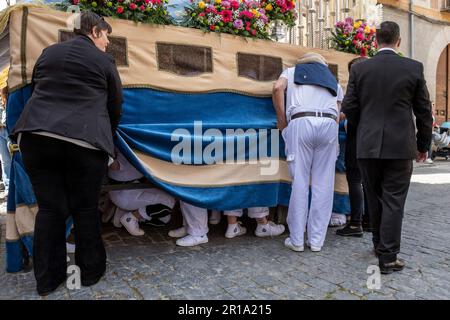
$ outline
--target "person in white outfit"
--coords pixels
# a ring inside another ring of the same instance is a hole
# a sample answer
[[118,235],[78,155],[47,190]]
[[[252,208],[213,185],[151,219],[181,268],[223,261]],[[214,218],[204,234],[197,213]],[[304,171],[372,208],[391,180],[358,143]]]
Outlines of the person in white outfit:
[[[287,220],[291,236],[285,240],[285,246],[295,251],[304,251],[304,233],[307,228],[307,243],[314,252],[320,251],[323,246],[332,211],[335,171],[335,166],[338,150],[338,122],[339,109],[338,102],[343,101],[343,91],[333,76],[331,83],[335,84],[334,91],[329,84],[327,88],[322,85],[303,84],[299,85],[302,81],[295,76],[296,66],[285,70],[274,85],[273,94],[273,100],[277,115],[277,126],[282,132],[286,147],[286,153],[289,171],[292,178],[292,191],[290,199]],[[321,55],[314,53],[308,53],[299,60],[298,64],[304,64],[313,65],[324,74],[300,74],[305,81],[315,77],[320,80],[323,78],[330,79],[331,74],[328,74],[327,62]],[[311,203],[309,208],[309,195],[311,187]],[[305,70],[306,66],[301,66],[299,70]],[[285,106],[285,91],[286,93],[286,109]]]
[[[169,194],[157,188],[149,188],[145,189],[137,189],[110,191],[109,196],[111,200],[117,207],[113,220],[113,224],[117,227],[124,226],[130,234],[137,236],[141,236],[146,233],[139,227],[139,221],[152,221],[157,215],[162,222],[167,223],[170,219],[170,215],[175,204],[176,200]],[[141,173],[135,169],[133,165],[126,159],[122,153],[117,152],[117,159],[110,165],[108,175],[111,179],[121,182],[132,182],[143,177]]]
[[194,246],[208,242],[207,232],[209,232],[208,225],[208,214],[207,209],[197,207],[187,203],[183,201],[180,201],[180,206],[183,217],[183,226],[177,229],[169,231],[169,236],[175,238],[179,238],[176,242],[177,245],[182,246]]
[[[253,207],[248,209],[248,217],[256,219],[257,223],[257,227],[255,231],[255,235],[259,237],[276,236],[281,235],[285,230],[284,225],[278,225],[273,222],[268,220],[267,218],[269,214],[269,207]],[[228,225],[227,230],[225,234],[225,237],[230,239],[245,234],[247,229],[238,222],[237,218],[243,216],[243,209],[238,209],[236,210],[224,211],[224,215],[227,215]]]

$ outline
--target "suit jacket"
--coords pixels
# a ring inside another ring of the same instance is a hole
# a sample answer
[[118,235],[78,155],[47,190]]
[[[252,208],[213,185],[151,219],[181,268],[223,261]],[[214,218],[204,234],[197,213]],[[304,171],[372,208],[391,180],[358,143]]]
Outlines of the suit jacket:
[[78,36],[70,40],[50,46],[44,50],[34,66],[32,81],[32,95],[26,104],[20,117],[12,131],[13,137],[20,132],[46,131],[67,137],[85,141],[109,154],[114,155],[113,135],[120,120],[122,109],[122,85],[113,57],[98,49],[90,38],[86,36]]
[[[422,63],[411,59],[398,56],[395,52],[389,50],[380,52],[371,59],[352,66],[346,94],[342,105],[342,109],[350,123],[356,127],[356,148],[358,159],[412,159],[416,157],[417,150],[426,152],[431,142],[432,126],[431,104],[424,76]],[[413,114],[415,115],[415,126]]]

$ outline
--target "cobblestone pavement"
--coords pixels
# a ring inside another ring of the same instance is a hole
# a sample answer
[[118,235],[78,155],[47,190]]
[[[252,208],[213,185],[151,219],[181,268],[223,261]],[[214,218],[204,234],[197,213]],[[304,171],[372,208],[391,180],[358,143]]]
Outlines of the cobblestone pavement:
[[[313,253],[307,250],[303,253],[296,253],[285,248],[283,242],[286,236],[258,239],[250,232],[245,236],[229,240],[223,237],[225,227],[224,220],[219,226],[211,226],[209,243],[199,247],[189,248],[177,247],[172,239],[166,236],[168,229],[147,228],[145,237],[130,237],[123,229],[120,230],[104,225],[104,238],[107,245],[108,261],[106,276],[93,287],[72,290],[62,287],[44,299],[370,299],[450,299],[450,162],[442,161],[430,166],[422,165],[416,168],[407,203],[404,226],[401,258],[407,261],[405,271],[382,277],[380,290],[368,290],[366,283],[368,278],[367,267],[378,262],[371,253],[370,234],[365,234],[363,238],[344,238],[335,236],[335,229],[330,229],[322,253]],[[35,292],[35,281],[32,273],[7,274],[4,270],[5,251],[4,247],[5,217],[0,215],[1,227],[0,264],[0,299],[41,299]],[[246,224],[252,232],[255,227],[254,221],[246,220]]]

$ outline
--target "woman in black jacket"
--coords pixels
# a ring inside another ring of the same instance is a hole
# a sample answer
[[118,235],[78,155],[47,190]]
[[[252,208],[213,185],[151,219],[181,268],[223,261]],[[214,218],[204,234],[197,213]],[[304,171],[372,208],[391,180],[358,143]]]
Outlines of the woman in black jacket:
[[32,94],[11,134],[17,138],[22,155],[25,168],[30,178],[37,200],[39,210],[36,218],[33,250],[34,268],[38,294],[45,295],[55,290],[66,278],[66,256],[65,221],[70,214],[74,220],[76,249],[75,262],[81,271],[81,285],[88,286],[97,283],[104,273],[106,266],[106,254],[100,231],[100,224],[97,210],[100,191],[103,178],[106,173],[109,156],[114,156],[113,136],[120,119],[122,107],[122,85],[113,58],[105,52],[108,44],[108,35],[112,31],[111,27],[102,17],[90,12],[86,12],[81,15],[80,29],[75,30],[77,36],[70,40],[50,46],[43,50],[34,67],[32,81]]

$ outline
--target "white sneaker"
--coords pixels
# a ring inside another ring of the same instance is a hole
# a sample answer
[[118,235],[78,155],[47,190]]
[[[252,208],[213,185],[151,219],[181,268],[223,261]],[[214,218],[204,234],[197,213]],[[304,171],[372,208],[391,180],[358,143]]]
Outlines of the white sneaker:
[[347,218],[345,214],[332,213],[329,225],[331,227],[337,227],[341,226],[346,225],[347,222]]
[[122,226],[120,220],[125,213],[126,215],[126,212],[117,207],[116,208],[114,212],[113,225],[117,228],[121,228]]
[[200,236],[196,236],[188,235],[184,237],[177,240],[176,243],[179,246],[188,247],[195,246],[201,244],[207,243],[208,242],[208,238],[207,235]]
[[264,225],[258,224],[258,225],[255,231],[255,235],[259,237],[276,236],[278,236],[282,234],[285,230],[285,226],[281,224],[278,224],[278,225],[271,221],[268,222],[268,223]]
[[285,239],[284,245],[288,248],[294,251],[299,252],[303,252],[304,250],[304,246],[297,246],[292,243],[290,237],[289,237]]
[[424,163],[429,164],[433,164],[434,162],[431,158],[427,158],[424,162]]
[[125,214],[120,218],[120,221],[130,234],[134,236],[142,236],[146,233],[139,227],[138,219],[130,212]]
[[66,243],[66,250],[67,254],[71,254],[75,253],[75,244],[74,244],[67,242]]
[[225,237],[229,239],[239,236],[244,235],[246,232],[247,231],[245,227],[241,226],[240,222],[235,224],[229,224],[227,228],[227,230],[225,234]]
[[221,215],[220,211],[216,210],[212,210],[209,220],[209,224],[214,225],[215,225],[219,224],[221,219]]
[[187,230],[185,226],[183,226],[183,227],[169,231],[168,235],[173,238],[181,238],[186,236],[187,234]]
[[310,249],[313,252],[320,252],[322,248],[323,247],[318,246],[314,246],[309,243],[309,241],[307,241],[306,244]]

